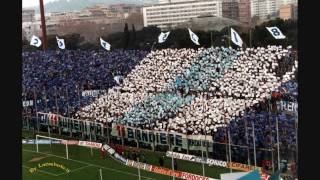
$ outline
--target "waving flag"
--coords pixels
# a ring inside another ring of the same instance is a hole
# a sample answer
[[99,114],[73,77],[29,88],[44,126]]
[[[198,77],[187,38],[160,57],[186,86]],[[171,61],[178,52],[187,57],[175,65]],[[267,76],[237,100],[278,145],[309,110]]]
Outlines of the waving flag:
[[165,42],[168,37],[170,33],[170,31],[166,33],[162,33],[162,31],[158,38],[158,42],[161,43]]
[[285,36],[284,36],[278,27],[266,27],[267,29],[275,39],[284,39],[287,37]]
[[42,46],[41,45],[41,41],[39,37],[38,39],[38,37],[33,35],[30,42],[30,45],[38,47]]
[[105,41],[101,38],[100,37],[100,42],[102,47],[107,50],[110,51],[110,49],[111,45],[109,43]]
[[252,171],[249,173],[237,179],[238,180],[261,180],[261,177],[258,170],[253,170],[255,171]]
[[241,38],[237,32],[233,29],[231,27],[231,41],[235,44],[241,47],[242,47],[243,42]]
[[115,76],[114,79],[119,86],[121,84],[120,80],[124,79],[123,78],[123,77],[118,75],[119,76]]
[[65,49],[65,46],[64,39],[60,39],[56,36],[58,47],[61,49]]
[[194,33],[188,28],[188,29],[190,36],[191,40],[197,45],[200,45],[198,41],[199,40],[198,36]]

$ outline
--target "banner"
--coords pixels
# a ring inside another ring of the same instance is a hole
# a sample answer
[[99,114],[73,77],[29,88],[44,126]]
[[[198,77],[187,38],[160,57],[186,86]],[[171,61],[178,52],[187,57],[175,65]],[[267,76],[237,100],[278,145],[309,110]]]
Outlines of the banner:
[[161,174],[169,176],[174,176],[179,178],[182,177],[182,173],[179,171],[177,171],[166,168],[155,166],[152,165],[150,171],[158,174]]
[[188,33],[189,31],[190,38],[193,42],[194,43],[197,45],[200,45],[198,41],[199,39],[197,35],[188,28]]
[[100,43],[103,48],[109,51],[110,51],[111,46],[108,42],[104,41],[100,36]]
[[152,165],[151,166],[151,172],[152,172],[156,173],[170,176],[174,176],[178,178],[189,180],[216,180],[212,178],[206,177],[199,175],[193,174],[186,172],[179,171],[173,170],[166,168],[156,166]]
[[128,159],[126,162],[126,165],[132,167],[139,168],[147,171],[151,171],[152,165],[151,165],[144,163],[138,162],[131,160]]
[[33,100],[29,100],[27,101],[23,101],[22,105],[23,103],[23,107],[26,107],[33,106]]
[[185,172],[181,172],[181,176],[180,178],[188,180],[217,180],[217,179],[206,177],[198,175]]
[[80,120],[64,117],[60,115],[51,113],[44,113],[38,112],[37,115],[39,118],[39,124],[45,126],[49,125],[59,127],[61,128],[63,132],[70,132],[70,130],[75,133],[83,133],[87,135],[91,133],[102,136],[104,135],[104,126],[102,123],[98,123],[93,121],[88,121]]
[[[38,138],[37,144],[61,144],[61,141],[59,140],[49,140],[47,139],[43,140],[45,139],[39,140]],[[36,140],[34,139],[23,139],[22,142],[22,144],[36,144]]]
[[[112,124],[112,128],[111,133],[112,136],[121,137],[121,134],[125,135],[123,137],[129,140],[136,140],[147,144],[162,145],[169,145],[169,142],[173,147],[184,148],[182,149],[187,149],[189,143],[189,150],[201,150],[201,140],[206,142],[203,143],[213,142],[212,137],[213,136],[195,135],[188,135],[179,133],[163,131],[157,131],[145,130],[138,128],[126,126],[121,125],[121,127],[115,124]],[[208,146],[208,151],[211,152],[213,151],[212,146]],[[207,149],[205,148],[207,147],[203,146],[203,150]]]
[[59,48],[61,49],[65,49],[65,44],[64,39],[61,39],[56,36],[57,43]]
[[79,141],[79,146],[90,147],[99,149],[103,146],[101,145],[103,144],[94,142],[86,141]]
[[242,47],[243,42],[241,38],[237,32],[232,28],[230,28],[231,30],[230,29],[231,36],[231,40],[232,42],[240,47]]
[[62,144],[75,145],[79,145],[79,141],[75,140],[62,140],[61,143]]
[[274,26],[275,27],[266,27],[266,28],[271,34],[275,39],[284,39],[287,37],[284,35],[283,34],[278,27]]
[[86,91],[82,91],[82,96],[85,97],[89,96],[92,97],[98,97],[99,94],[102,94],[106,92],[105,90],[84,90]]
[[131,160],[128,159],[126,162],[126,165],[132,167],[138,168],[155,173],[170,176],[174,176],[178,178],[189,180],[217,180],[215,179],[206,177],[199,175],[189,173],[180,171],[178,171],[166,168],[156,166],[147,164],[145,163],[138,162]]
[[[164,145],[168,146],[170,142],[171,147],[175,147],[184,149],[195,150],[206,150],[206,145],[208,148],[208,152],[213,152],[213,148],[210,142],[214,142],[212,136],[198,135],[188,135],[180,133],[171,132],[163,131],[157,131],[145,130],[138,128],[123,125],[119,126],[117,124],[113,123],[111,127],[110,135],[116,137],[122,137],[130,141],[137,141],[145,143],[151,145]],[[85,135],[89,135],[91,134],[101,136],[105,136],[105,128],[103,124],[92,121],[79,120],[70,118],[64,117],[60,115],[51,113],[44,113],[38,112],[37,115],[39,118],[39,124],[45,126],[49,125],[61,128],[61,132],[68,133],[71,131],[74,133],[82,133]],[[203,141],[204,146],[201,146],[201,141]]]
[[[166,154],[167,157],[172,157],[176,159],[179,159],[193,162],[202,163],[202,157],[199,157],[192,155],[185,154],[173,152],[171,151],[167,151]],[[214,165],[215,166],[223,167],[227,167],[227,162],[225,161],[218,160],[207,158],[205,158],[205,162],[204,163],[209,165],[210,166]]]
[[128,159],[127,159],[123,157],[117,153],[116,152],[114,149],[109,146],[109,145],[106,144],[102,146],[102,150],[105,151],[107,151],[110,155],[120,162],[127,165]]
[[115,152],[115,150],[108,145],[106,144],[102,146],[102,148],[105,152],[106,151],[111,155],[113,155]]
[[114,157],[119,161],[125,164],[127,161],[127,159],[126,159],[117,153],[114,153]]
[[168,37],[170,33],[170,31],[165,33],[161,32],[161,33],[158,38],[158,43],[162,43],[165,42]]
[[298,103],[296,102],[282,101],[278,101],[276,102],[278,111],[285,111],[289,113],[297,113],[298,111]]
[[41,42],[40,38],[34,35],[33,35],[30,41],[30,45],[38,47],[40,47],[42,42]]
[[259,170],[260,173],[262,169],[261,167],[257,167],[249,165],[239,163],[231,162],[227,162],[227,167],[233,169],[247,172],[250,171],[255,170],[255,169]]

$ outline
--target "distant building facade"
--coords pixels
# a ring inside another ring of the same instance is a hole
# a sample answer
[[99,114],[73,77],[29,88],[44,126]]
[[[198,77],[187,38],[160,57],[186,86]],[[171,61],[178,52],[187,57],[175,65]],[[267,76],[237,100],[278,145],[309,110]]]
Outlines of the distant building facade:
[[249,25],[251,21],[251,4],[250,0],[239,0],[239,20],[241,23]]
[[284,20],[293,19],[294,15],[294,5],[290,4],[286,5],[282,5],[279,10],[279,17]]
[[38,27],[39,23],[36,23],[36,19],[35,10],[31,9],[23,9],[22,12],[22,29],[24,33],[23,34],[24,38],[23,36],[22,38],[30,39],[32,35],[38,35],[38,31],[39,29]]
[[[98,5],[86,8],[78,11],[62,12],[54,12],[45,14],[47,35],[53,35],[58,34],[60,35],[72,33],[78,33],[85,37],[87,41],[88,40],[94,40],[96,36],[104,35],[116,32],[123,31],[124,25],[126,23],[135,25],[136,30],[143,28],[142,6],[126,4],[118,4],[114,5],[107,6],[103,5]],[[41,21],[40,14],[35,14],[32,22],[23,23],[24,34],[28,40],[33,34],[36,35],[41,36]],[[27,20],[31,19],[29,14],[27,17],[27,13],[24,13]]]
[[180,24],[184,22],[188,21],[192,18],[205,15],[212,15],[216,17],[222,17],[222,0],[173,0],[163,1],[158,4],[143,7],[143,21],[145,27],[150,26],[156,26],[162,29],[166,29],[176,27]]
[[22,12],[22,22],[33,22],[35,19],[35,10],[31,9],[23,9]]
[[266,20],[270,20],[270,19],[278,17],[278,11],[281,1],[277,0],[251,0],[251,17],[257,16],[256,17],[263,21]]
[[239,4],[238,0],[222,0],[222,16],[226,18],[234,19],[235,20],[239,20]]

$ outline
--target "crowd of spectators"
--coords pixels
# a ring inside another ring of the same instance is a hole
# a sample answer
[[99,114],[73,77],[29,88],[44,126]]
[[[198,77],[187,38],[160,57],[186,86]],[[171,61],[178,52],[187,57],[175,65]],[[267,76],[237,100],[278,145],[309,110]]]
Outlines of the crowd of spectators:
[[[296,78],[297,68],[297,58],[290,47],[284,48],[280,46],[269,46],[264,48],[249,48],[242,50],[221,47],[192,49],[165,49],[148,52],[135,50],[106,52],[102,51],[49,51],[23,52],[22,56],[23,64],[23,91],[22,100],[36,99],[36,106],[24,109],[25,113],[33,113],[37,111],[51,112],[84,120],[96,120],[102,122],[114,122],[154,130],[177,132],[196,135],[203,134],[213,135],[216,142],[226,141],[226,127],[230,123],[231,142],[235,144],[252,146],[252,122],[254,122],[257,147],[268,148],[275,142],[275,118],[278,117],[281,142],[287,147],[295,146],[294,125],[296,117],[282,112],[274,113],[275,102],[279,100],[290,101],[296,101],[298,95]],[[105,90],[98,98],[81,96],[82,91],[91,89]],[[114,77],[123,77],[122,81]]]
[[116,77],[127,75],[136,64],[147,55],[147,51],[133,50],[123,51],[117,50],[109,52],[101,50],[87,51],[81,50],[67,50],[63,51],[48,51],[22,52],[22,87],[23,91],[22,96],[22,101],[32,100],[36,100],[37,104],[29,108],[25,108],[23,112],[34,116],[35,111],[42,112],[48,112],[57,113],[66,116],[70,116],[81,107],[90,103],[94,98],[90,96],[82,96],[82,92],[86,90],[105,90],[117,84]]
[[249,48],[245,50],[236,50],[227,48],[189,49],[168,49],[153,51],[136,66],[134,70],[124,79],[122,84],[114,88],[109,89],[107,93],[89,105],[84,107],[76,113],[76,118],[87,119],[94,119],[104,122],[114,122],[156,130],[167,130],[196,135],[216,132],[219,127],[224,127],[232,120],[237,117],[242,117],[247,109],[268,100],[274,91],[283,84],[295,78],[295,74],[297,67],[297,61],[291,53],[291,47],[283,48],[279,46],[269,46],[265,48]]

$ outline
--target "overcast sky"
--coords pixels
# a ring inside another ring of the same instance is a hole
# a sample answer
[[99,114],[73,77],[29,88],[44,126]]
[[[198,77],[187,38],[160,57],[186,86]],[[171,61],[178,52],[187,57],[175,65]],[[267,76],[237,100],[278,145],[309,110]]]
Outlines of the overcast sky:
[[[22,0],[22,7],[25,8],[37,6],[39,6],[39,0]],[[49,3],[47,2],[57,1],[55,0],[43,0],[44,4]]]

